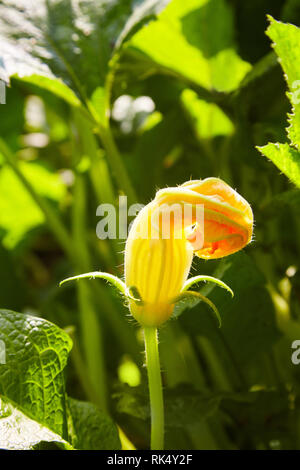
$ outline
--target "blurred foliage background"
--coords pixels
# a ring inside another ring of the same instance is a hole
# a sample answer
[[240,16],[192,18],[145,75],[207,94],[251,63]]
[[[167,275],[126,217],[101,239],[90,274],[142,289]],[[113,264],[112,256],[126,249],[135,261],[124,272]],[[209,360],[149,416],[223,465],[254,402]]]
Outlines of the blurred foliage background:
[[96,235],[96,226],[101,218],[96,212],[99,203],[111,203],[118,207],[118,196],[127,195],[130,203],[149,203],[157,188],[180,184],[187,180],[218,176],[238,190],[252,205],[256,222],[254,241],[243,252],[219,261],[195,261],[195,272],[212,274],[224,280],[236,292],[233,301],[224,290],[205,286],[200,290],[215,302],[222,315],[223,325],[220,331],[203,303],[186,309],[160,329],[160,343],[166,411],[166,449],[283,449],[300,448],[300,366],[293,365],[291,343],[300,337],[300,231],[299,213],[300,191],[256,147],[272,142],[287,142],[287,115],[291,110],[284,74],[265,32],[268,25],[267,15],[300,26],[300,6],[298,0],[185,0],[160,1],[118,0],[79,1],[75,0],[0,1],[0,78],[8,83],[6,102],[0,109],[0,307],[38,315],[68,330],[74,343],[67,372],[67,392],[74,398],[90,401],[110,412],[134,446],[144,449],[148,447],[150,420],[141,331],[115,293],[99,281],[87,281],[58,289],[58,282],[67,276],[100,269],[122,276],[124,240],[99,240]]

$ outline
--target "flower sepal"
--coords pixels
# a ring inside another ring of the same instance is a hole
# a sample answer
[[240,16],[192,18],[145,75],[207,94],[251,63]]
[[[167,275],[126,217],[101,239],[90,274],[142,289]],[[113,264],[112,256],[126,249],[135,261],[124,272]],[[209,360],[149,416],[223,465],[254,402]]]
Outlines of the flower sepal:
[[218,320],[218,324],[219,328],[221,327],[222,323],[221,317],[219,312],[217,308],[213,302],[209,299],[200,293],[195,291],[187,291],[183,292],[174,299],[173,300],[174,304],[180,302],[188,300],[200,300],[207,304],[215,314]]
[[85,279],[89,279],[90,280],[98,278],[105,280],[113,286],[119,290],[120,294],[124,297],[129,301],[135,302],[138,306],[142,306],[145,304],[141,297],[137,287],[133,286],[127,287],[123,281],[116,276],[109,273],[98,271],[93,271],[95,272],[90,272],[70,277],[63,280],[59,283],[59,288],[66,283],[73,281]]
[[228,291],[231,295],[233,298],[234,294],[234,293],[230,287],[225,283],[219,279],[212,276],[202,275],[198,275],[191,278],[187,279],[183,286],[182,292],[186,291],[187,290],[194,285],[199,283],[200,282],[212,282],[223,288]]
[[127,289],[125,283],[120,279],[116,276],[113,275],[109,273],[98,271],[93,271],[95,272],[91,272],[69,277],[63,280],[59,283],[59,287],[60,287],[66,283],[72,281],[84,279],[94,279],[99,278],[105,280],[119,290],[119,291],[123,296],[127,297]]

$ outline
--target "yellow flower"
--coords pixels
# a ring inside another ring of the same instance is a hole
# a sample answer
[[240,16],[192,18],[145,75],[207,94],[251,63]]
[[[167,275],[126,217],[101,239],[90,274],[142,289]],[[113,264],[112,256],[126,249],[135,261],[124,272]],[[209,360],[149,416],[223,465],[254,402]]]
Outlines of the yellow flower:
[[159,326],[171,316],[176,302],[182,292],[189,273],[194,253],[201,258],[208,259],[219,258],[233,253],[244,247],[251,239],[253,227],[253,216],[250,204],[228,185],[218,178],[208,178],[204,180],[189,181],[176,188],[168,188],[158,191],[154,200],[144,207],[135,219],[126,243],[125,254],[125,282],[129,297],[129,307],[132,314],[143,326]]
[[208,178],[204,180],[189,181],[176,188],[166,188],[158,191],[154,200],[142,209],[134,221],[126,243],[125,254],[125,282],[111,274],[97,271],[67,278],[60,285],[77,279],[92,278],[105,279],[116,287],[129,302],[129,309],[137,321],[145,327],[157,327],[166,321],[172,315],[176,302],[186,297],[195,297],[207,303],[213,310],[221,323],[219,313],[214,304],[200,293],[188,290],[192,285],[201,281],[213,282],[226,289],[233,295],[232,290],[222,281],[209,276],[196,276],[187,280],[194,254],[203,259],[214,259],[229,255],[241,249],[251,241],[253,226],[253,213],[247,201],[223,181],[217,178]]

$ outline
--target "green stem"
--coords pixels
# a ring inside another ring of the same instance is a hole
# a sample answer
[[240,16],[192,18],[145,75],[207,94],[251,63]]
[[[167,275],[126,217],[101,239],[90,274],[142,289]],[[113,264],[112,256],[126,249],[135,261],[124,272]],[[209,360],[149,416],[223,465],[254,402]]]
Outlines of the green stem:
[[137,197],[134,189],[129,178],[127,171],[113,137],[110,127],[105,128],[99,125],[97,130],[107,155],[107,159],[111,169],[116,179],[119,188],[124,191],[128,199],[129,204],[137,203]]
[[90,383],[92,387],[91,392],[95,397],[96,401],[95,402],[102,410],[107,411],[108,407],[108,397],[107,382],[106,367],[104,359],[103,330],[94,307],[93,298],[93,293],[90,288],[84,281],[78,284],[78,297],[80,313],[80,322],[84,353],[85,360]]
[[164,446],[164,416],[163,395],[158,346],[158,339],[157,328],[153,327],[145,327],[144,330],[145,348],[146,354],[146,361],[148,376],[150,398],[151,416],[151,450],[163,450]]
[[[103,335],[102,326],[98,320],[98,316],[94,304],[94,298],[91,286],[87,282],[78,283],[78,298],[80,309],[80,322],[82,334],[84,354],[86,362],[90,382],[98,398],[97,403],[102,409],[107,410],[107,400],[108,396],[107,389],[107,384],[106,369],[103,351]],[[74,188],[74,198],[72,218],[72,223],[73,245],[75,255],[77,259],[77,265],[80,270],[86,271],[90,269],[91,262],[88,244],[86,234],[87,230],[86,225],[87,202],[85,178],[84,175],[77,173]],[[77,151],[75,137],[71,133],[73,146],[73,155],[76,155]]]

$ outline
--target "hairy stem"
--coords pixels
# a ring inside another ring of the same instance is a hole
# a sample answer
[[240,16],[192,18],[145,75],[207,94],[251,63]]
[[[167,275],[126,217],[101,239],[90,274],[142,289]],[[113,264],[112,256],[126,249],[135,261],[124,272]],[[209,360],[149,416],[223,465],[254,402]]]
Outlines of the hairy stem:
[[157,328],[153,327],[145,327],[144,332],[146,359],[149,387],[151,414],[151,450],[162,450],[164,447],[164,414],[163,397],[162,384],[158,346],[158,337]]

